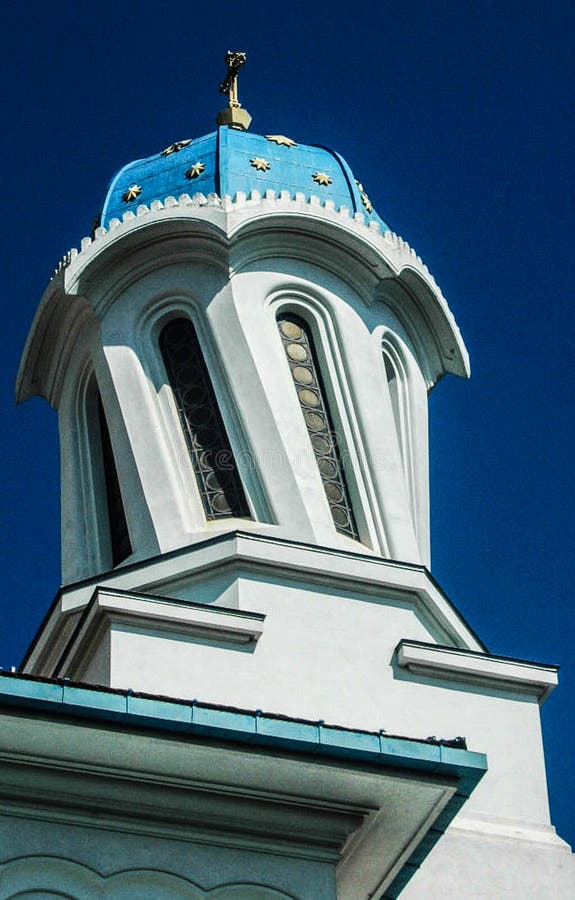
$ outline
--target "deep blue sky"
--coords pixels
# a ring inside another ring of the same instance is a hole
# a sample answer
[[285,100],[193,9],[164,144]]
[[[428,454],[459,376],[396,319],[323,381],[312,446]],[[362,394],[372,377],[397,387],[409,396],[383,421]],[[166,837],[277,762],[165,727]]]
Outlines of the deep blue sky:
[[173,140],[209,133],[222,100],[217,93],[226,49],[246,49],[250,58],[242,74],[240,97],[254,118],[252,131],[288,134],[300,142],[330,144],[347,158],[383,218],[419,252],[440,284],[469,346],[473,372],[471,382],[445,378],[431,396],[433,574],[493,652],[562,665],[561,684],[543,710],[552,810],[560,835],[575,843],[572,755],[575,738],[575,671],[571,571],[575,503],[573,493],[574,328],[573,179],[574,120],[573,7],[566,2],[430,3],[333,2],[141,3],[100,3],[12,4],[0,23],[3,144],[2,177],[3,211],[1,284],[4,343],[0,372],[3,461],[1,499],[5,524],[0,605],[0,665],[17,664],[59,584],[59,468],[55,413],[41,400],[14,407],[13,386],[24,341],[43,288],[61,255],[88,233],[111,177],[124,162],[156,152]]

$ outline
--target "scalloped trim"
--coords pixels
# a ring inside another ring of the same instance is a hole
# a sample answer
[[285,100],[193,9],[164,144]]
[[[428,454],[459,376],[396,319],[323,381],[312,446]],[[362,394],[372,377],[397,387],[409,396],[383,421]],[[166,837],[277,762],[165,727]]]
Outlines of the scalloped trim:
[[136,208],[136,212],[128,210],[123,213],[122,219],[111,218],[107,227],[101,226],[95,229],[93,237],[86,236],[81,240],[80,249],[72,248],[60,260],[52,275],[52,279],[69,266],[79,255],[111,233],[149,214],[180,207],[204,207],[219,208],[226,212],[249,206],[261,205],[267,207],[274,205],[283,212],[291,206],[294,211],[301,211],[306,206],[315,211],[322,210],[340,217],[348,226],[352,224],[368,234],[372,238],[380,238],[374,243],[382,243],[386,248],[410,257],[415,261],[437,289],[441,290],[419,255],[405,240],[390,230],[386,229],[382,231],[378,222],[372,220],[366,223],[366,216],[359,211],[352,216],[348,207],[343,205],[337,208],[333,200],[325,200],[316,195],[307,196],[299,192],[292,196],[290,192],[285,190],[280,191],[268,190],[262,195],[259,191],[254,190],[248,195],[238,191],[234,198],[227,195],[221,197],[213,192],[208,195],[197,193],[192,196],[185,192],[177,198],[171,195],[162,200],[153,200],[149,205],[141,204]]

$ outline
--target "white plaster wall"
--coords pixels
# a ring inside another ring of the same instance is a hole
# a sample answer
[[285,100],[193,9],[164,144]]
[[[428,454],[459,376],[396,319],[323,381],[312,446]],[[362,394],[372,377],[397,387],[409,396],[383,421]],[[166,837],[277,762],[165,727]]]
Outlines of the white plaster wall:
[[391,663],[395,647],[402,638],[435,642],[438,634],[429,621],[415,614],[411,605],[388,599],[366,599],[365,595],[287,584],[278,585],[265,578],[242,578],[238,589],[240,608],[265,613],[264,632],[256,646],[241,647],[126,626],[114,626],[111,641],[112,662],[111,675],[112,686],[267,711],[311,719],[322,719],[337,725],[422,738],[467,736],[469,748],[488,753],[489,771],[475,791],[465,809],[535,823],[549,824],[549,816],[538,704],[531,698],[441,681],[427,681],[395,671]]
[[514,835],[509,831],[506,835],[484,834],[460,829],[454,824],[441,839],[401,893],[401,900],[498,900],[571,900],[575,894],[575,858],[566,844],[558,841],[548,843]]

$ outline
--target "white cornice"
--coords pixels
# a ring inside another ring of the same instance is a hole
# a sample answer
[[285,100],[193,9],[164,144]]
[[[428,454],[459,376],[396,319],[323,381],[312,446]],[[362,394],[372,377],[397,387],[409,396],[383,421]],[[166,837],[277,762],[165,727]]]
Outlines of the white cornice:
[[263,632],[264,615],[220,607],[209,606],[188,602],[111,589],[97,588],[56,668],[55,675],[81,679],[95,649],[101,641],[104,634],[114,625],[128,625],[134,628],[168,632],[231,644],[247,645],[256,643]]
[[530,695],[537,698],[541,705],[558,684],[557,666],[542,664],[455,648],[445,647],[410,641],[401,641],[396,650],[397,665],[413,674],[469,684],[480,684],[484,687]]

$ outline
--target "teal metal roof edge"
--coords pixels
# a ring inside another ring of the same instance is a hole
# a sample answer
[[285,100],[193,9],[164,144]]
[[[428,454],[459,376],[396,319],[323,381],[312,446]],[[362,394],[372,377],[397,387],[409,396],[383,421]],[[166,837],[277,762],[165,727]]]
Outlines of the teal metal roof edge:
[[452,776],[458,780],[457,791],[387,890],[383,900],[395,900],[405,885],[417,870],[487,770],[487,758],[484,754],[428,740],[420,740],[378,732],[354,730],[314,721],[296,719],[277,714],[215,705],[195,700],[188,701],[71,682],[66,679],[43,679],[32,676],[0,671],[0,706],[16,707],[59,715],[121,723],[129,727],[144,727],[159,731],[185,733],[190,736],[320,755],[377,765]]
[[453,776],[459,780],[458,793],[468,795],[486,771],[487,762],[484,754],[431,741],[421,740],[379,732],[353,730],[319,721],[300,720],[274,713],[220,706],[195,700],[189,701],[71,682],[66,679],[43,679],[18,673],[0,672],[0,704],[53,712],[57,714],[119,722],[135,727],[142,726],[158,730],[186,732],[190,735],[277,747],[298,752],[308,752]]

